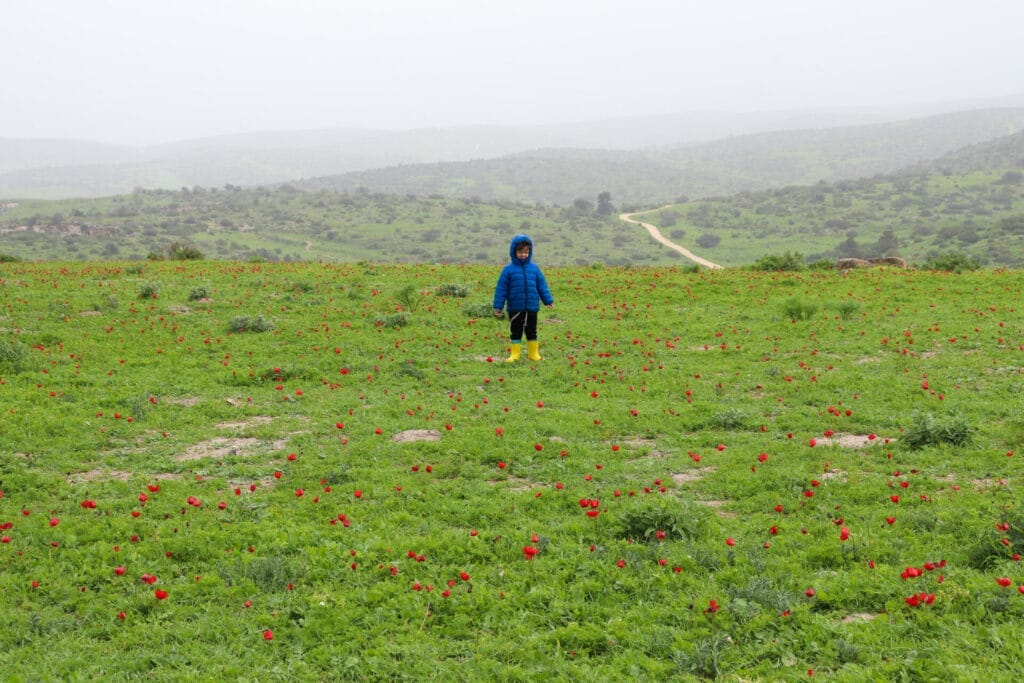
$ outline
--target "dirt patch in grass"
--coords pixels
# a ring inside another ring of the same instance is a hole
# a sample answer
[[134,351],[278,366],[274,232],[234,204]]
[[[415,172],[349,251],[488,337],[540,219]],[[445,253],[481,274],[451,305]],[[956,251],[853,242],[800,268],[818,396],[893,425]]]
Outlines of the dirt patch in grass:
[[683,484],[701,480],[708,474],[715,471],[715,467],[704,467],[682,472],[670,474],[673,481],[677,484]]
[[734,518],[738,516],[737,513],[724,510],[721,508],[728,504],[728,501],[716,500],[695,500],[696,503],[708,507],[712,508],[716,515],[721,518]]
[[394,434],[391,438],[392,441],[399,443],[422,441],[439,441],[441,438],[441,433],[436,430],[417,430],[407,430]]
[[72,485],[86,483],[103,480],[113,480],[128,481],[134,476],[131,472],[116,470],[95,469],[87,471],[69,474],[67,478],[67,483]]
[[[825,446],[834,445],[844,448],[864,448],[887,442],[886,440],[879,437],[872,438],[871,435],[841,434],[837,434],[833,436],[821,439],[818,443]],[[887,443],[892,443],[893,439],[889,439]]]
[[521,492],[532,490],[537,484],[529,479],[519,477],[511,476],[505,479],[496,479],[488,480],[487,483],[494,486],[504,483],[508,485],[508,489],[512,491]]
[[841,619],[841,623],[845,624],[871,621],[880,616],[882,614],[866,613],[854,613],[846,616]]
[[249,427],[270,423],[275,418],[268,416],[254,416],[244,421],[238,422],[226,422],[217,424],[215,428],[225,430],[243,430]]
[[226,438],[218,436],[195,444],[182,454],[173,459],[180,463],[207,458],[224,458],[228,456],[238,456],[253,455],[253,453],[262,442],[257,438]]
[[174,398],[162,399],[164,403],[171,405],[176,405],[186,407],[193,407],[202,401],[202,397],[186,397],[182,398]]

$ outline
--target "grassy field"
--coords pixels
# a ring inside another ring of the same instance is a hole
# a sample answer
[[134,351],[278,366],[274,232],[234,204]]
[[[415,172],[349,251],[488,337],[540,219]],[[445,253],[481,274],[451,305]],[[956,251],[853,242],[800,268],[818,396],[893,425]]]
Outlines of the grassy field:
[[1004,269],[955,274],[883,269],[787,274],[657,268],[545,267],[557,304],[540,315],[541,362],[505,363],[507,323],[489,314],[497,267],[188,261],[0,264],[0,669],[7,680],[99,679],[420,680],[699,680],[1012,680],[1024,665],[1020,626],[1024,610],[1024,517],[1018,509],[1020,458],[1024,456],[1024,323],[1015,308],[1024,273]]

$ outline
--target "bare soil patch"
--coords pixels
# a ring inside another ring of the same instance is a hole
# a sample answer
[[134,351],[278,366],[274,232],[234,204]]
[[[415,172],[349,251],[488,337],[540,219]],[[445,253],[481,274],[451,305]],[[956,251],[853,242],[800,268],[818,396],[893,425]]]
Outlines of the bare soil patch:
[[275,418],[268,416],[254,416],[244,421],[238,422],[226,422],[217,424],[215,428],[226,430],[243,430],[249,427],[265,424],[271,422]]
[[688,483],[700,480],[708,474],[715,471],[715,467],[704,467],[682,472],[670,474],[673,481],[678,484]]
[[240,456],[253,455],[253,453],[262,442],[257,438],[248,437],[242,438],[226,438],[218,436],[195,444],[186,451],[174,459],[180,463],[207,458],[224,458],[228,456]]
[[417,430],[407,430],[394,434],[391,438],[391,440],[398,443],[402,443],[420,441],[439,441],[441,438],[441,433],[436,430]]

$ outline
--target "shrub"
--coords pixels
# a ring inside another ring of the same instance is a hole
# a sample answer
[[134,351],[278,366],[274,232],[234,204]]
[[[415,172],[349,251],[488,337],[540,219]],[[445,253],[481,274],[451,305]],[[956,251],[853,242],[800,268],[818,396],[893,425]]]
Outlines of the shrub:
[[444,297],[459,298],[465,298],[468,296],[469,292],[468,288],[462,285],[452,284],[447,284],[438,286],[435,291],[435,295]]
[[254,317],[250,316],[236,316],[231,319],[228,324],[229,331],[237,333],[248,332],[266,332],[274,329],[274,324],[271,320],[258,316]]
[[916,450],[931,445],[946,443],[957,446],[962,446],[970,440],[973,428],[964,416],[959,414],[951,414],[941,418],[936,417],[930,413],[922,413],[916,410],[912,416],[912,422],[905,430],[903,440],[909,448]]
[[413,284],[409,284],[404,287],[397,293],[395,297],[399,304],[407,311],[414,312],[421,302],[422,298]]
[[205,286],[201,286],[193,287],[190,291],[188,297],[188,301],[195,301],[210,298],[211,294],[209,287]]
[[140,288],[138,298],[143,299],[154,299],[158,298],[159,292],[161,286],[159,282],[152,281],[141,284]]
[[810,319],[817,311],[817,305],[812,303],[806,302],[794,297],[786,300],[783,304],[782,309],[784,316],[791,320],[797,320],[804,321]]
[[410,317],[408,313],[402,312],[392,314],[378,316],[375,321],[375,326],[382,327],[389,329],[398,329],[403,327],[408,324]]
[[803,255],[799,253],[786,251],[782,254],[774,255],[767,255],[760,258],[753,264],[752,269],[756,271],[764,271],[769,272],[782,271],[791,272],[800,271],[805,268],[805,260]]
[[4,253],[0,253],[0,263],[19,262],[23,260],[21,258],[11,254]]
[[959,252],[951,252],[945,254],[932,256],[928,257],[923,265],[924,269],[931,270],[960,273],[966,270],[971,271],[977,270],[981,267],[979,262],[974,258],[966,254]]
[[491,303],[482,303],[480,304],[462,306],[462,310],[466,316],[476,318],[484,318],[493,315],[493,308]]
[[666,539],[695,539],[700,536],[706,524],[707,511],[688,501],[678,501],[674,504],[658,503],[637,509],[629,510],[620,516],[620,525],[619,534],[622,538],[647,541],[654,541],[659,531],[664,532]]
[[831,304],[829,307],[836,310],[842,320],[849,320],[853,315],[855,313],[861,309],[861,305],[859,302],[848,300],[844,300],[839,302]]
[[0,340],[0,368],[8,369],[12,372],[17,373],[21,371],[28,356],[28,348],[24,343],[17,341],[6,341]]
[[206,257],[198,248],[190,244],[175,241],[167,249],[168,258],[171,260],[201,260]]

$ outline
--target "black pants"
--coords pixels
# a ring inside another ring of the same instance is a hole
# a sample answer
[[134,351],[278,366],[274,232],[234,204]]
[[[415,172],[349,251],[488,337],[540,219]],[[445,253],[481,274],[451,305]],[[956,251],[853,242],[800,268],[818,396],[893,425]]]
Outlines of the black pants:
[[510,325],[510,340],[517,343],[522,337],[525,330],[525,336],[528,341],[537,341],[537,311],[509,311]]

